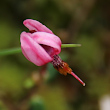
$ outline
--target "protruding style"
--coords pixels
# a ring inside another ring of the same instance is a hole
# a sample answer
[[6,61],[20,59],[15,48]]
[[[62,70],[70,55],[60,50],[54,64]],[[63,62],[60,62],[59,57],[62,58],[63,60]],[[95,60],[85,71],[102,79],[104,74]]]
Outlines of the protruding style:
[[76,74],[72,72],[72,70],[67,63],[62,60],[58,55],[54,55],[53,61],[51,62],[56,70],[60,72],[61,74],[66,75],[67,75],[67,73],[72,75],[73,76],[84,86],[85,86],[85,84]]

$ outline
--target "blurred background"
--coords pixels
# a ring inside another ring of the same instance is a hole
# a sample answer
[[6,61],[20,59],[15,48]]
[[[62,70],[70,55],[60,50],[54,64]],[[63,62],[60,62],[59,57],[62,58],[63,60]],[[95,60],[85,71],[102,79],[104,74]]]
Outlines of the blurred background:
[[47,66],[38,67],[30,62],[24,57],[22,53],[15,54],[6,56],[0,56],[0,110],[110,110],[110,47],[110,0],[2,0],[0,4],[0,50],[18,47],[20,47],[20,32],[29,30],[23,25],[23,20],[28,18],[37,20],[44,24],[53,31],[56,35],[60,37],[63,43],[78,43],[83,45],[81,47],[73,48],[63,48],[60,54],[61,58],[70,65],[73,70],[86,84],[85,88],[71,75],[64,76],[59,73],[55,70],[51,64],[45,65]]

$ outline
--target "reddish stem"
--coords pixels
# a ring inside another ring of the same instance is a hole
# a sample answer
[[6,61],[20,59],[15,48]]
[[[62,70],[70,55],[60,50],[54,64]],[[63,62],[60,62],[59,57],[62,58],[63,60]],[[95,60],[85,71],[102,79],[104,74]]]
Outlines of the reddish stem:
[[84,87],[85,85],[85,84],[75,73],[71,72],[70,74],[76,78]]

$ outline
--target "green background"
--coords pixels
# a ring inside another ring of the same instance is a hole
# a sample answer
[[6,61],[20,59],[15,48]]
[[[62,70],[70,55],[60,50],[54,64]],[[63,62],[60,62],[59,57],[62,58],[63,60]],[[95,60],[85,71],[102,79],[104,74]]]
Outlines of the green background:
[[2,0],[0,4],[0,50],[11,48],[20,47],[20,32],[29,30],[23,25],[23,20],[28,18],[37,20],[44,24],[53,31],[56,35],[60,37],[63,43],[75,43],[82,44],[82,47],[70,48],[63,48],[60,54],[61,58],[70,65],[72,69],[86,84],[85,88],[73,77],[70,75],[64,76],[58,73],[53,67],[50,63],[46,66],[38,67],[30,62],[24,57],[22,53],[4,56],[0,56],[0,110],[103,110],[101,106],[103,105],[103,97],[106,96],[109,98],[110,90],[110,28],[110,0],[6,0]]

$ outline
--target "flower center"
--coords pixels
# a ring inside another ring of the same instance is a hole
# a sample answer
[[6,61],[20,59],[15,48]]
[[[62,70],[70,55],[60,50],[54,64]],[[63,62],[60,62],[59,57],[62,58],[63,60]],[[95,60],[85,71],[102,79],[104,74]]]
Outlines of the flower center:
[[40,47],[41,45],[50,56],[51,58],[52,56],[52,59],[55,54],[54,48],[43,44],[40,44]]

